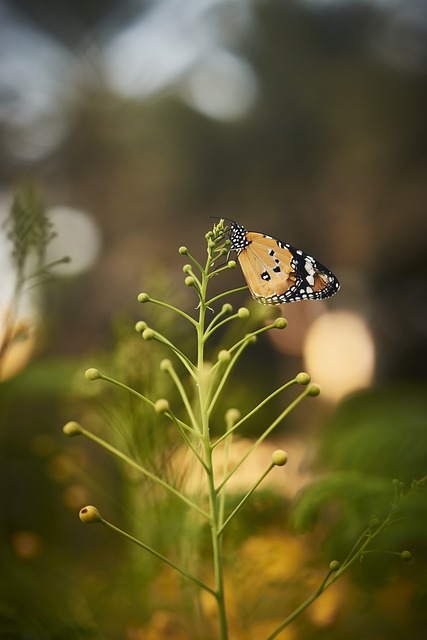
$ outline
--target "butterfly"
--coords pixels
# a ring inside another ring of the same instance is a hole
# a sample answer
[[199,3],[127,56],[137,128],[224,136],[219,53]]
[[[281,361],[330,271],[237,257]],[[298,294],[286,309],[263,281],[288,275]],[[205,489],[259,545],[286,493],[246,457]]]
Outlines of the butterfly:
[[332,272],[311,256],[296,248],[273,237],[263,233],[248,231],[241,224],[231,221],[225,232],[225,237],[231,242],[230,251],[235,251],[251,294],[257,302],[268,305],[275,305],[305,300],[318,300],[327,298],[337,293],[340,287],[338,280]]

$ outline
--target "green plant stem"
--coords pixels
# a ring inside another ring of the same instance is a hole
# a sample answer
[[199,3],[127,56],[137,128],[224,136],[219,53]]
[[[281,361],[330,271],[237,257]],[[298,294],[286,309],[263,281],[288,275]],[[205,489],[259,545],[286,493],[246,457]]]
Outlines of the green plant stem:
[[169,309],[185,318],[187,320],[194,326],[197,324],[195,319],[190,316],[190,315],[178,308],[166,302],[161,301],[150,297],[149,302],[165,308]]
[[[202,466],[206,469],[206,466],[204,460],[199,453],[196,448],[191,441],[191,440],[187,435],[182,423],[175,417],[173,413],[170,410],[165,413],[175,424],[181,436],[185,442],[189,447]],[[187,425],[184,427],[190,431],[190,432],[194,434],[194,431]],[[198,432],[196,435],[199,436]]]
[[107,442],[80,426],[81,433],[96,443],[100,446],[128,464],[129,465],[174,495],[187,504],[188,506],[197,511],[205,518],[209,521],[209,514],[179,491],[162,479],[147,469],[130,458],[125,454]]
[[[228,469],[228,465],[231,447],[232,441],[232,436],[225,441],[225,444],[223,454],[223,477],[227,476]],[[226,493],[224,490],[219,496],[219,525],[220,527],[219,534],[220,536],[223,526],[225,509],[226,501]],[[231,424],[227,424],[227,430],[231,428]],[[213,445],[212,447],[211,447],[213,452]]]
[[213,303],[222,298],[242,291],[248,290],[248,286],[246,285],[241,287],[240,287],[221,293],[207,301],[206,304],[207,306],[211,306]]
[[230,514],[220,528],[218,532],[221,536],[225,528],[234,517],[257,488],[274,467],[274,463],[270,463],[270,464],[267,468],[249,490]]
[[271,432],[306,396],[308,391],[306,390],[301,394],[291,403],[285,409],[276,419],[248,449],[239,461],[222,481],[217,488],[218,494],[232,476],[251,454],[267,437]]
[[229,350],[231,352],[239,348],[241,344],[254,338],[261,334],[274,328],[275,328],[274,322],[264,326],[250,333],[245,336],[240,340],[233,345]]
[[204,590],[210,593],[214,596],[216,595],[212,589],[202,581],[192,574],[183,569],[148,545],[139,540],[102,518],[100,522],[109,528],[150,553],[174,569],[186,578],[190,580]]
[[[218,267],[214,270],[207,274],[208,279],[209,279],[218,275],[223,271],[230,269],[230,268],[227,261],[226,263],[221,266]],[[213,266],[213,264],[209,265],[212,266]]]
[[[383,531],[390,522],[396,505],[393,505],[388,516],[378,528],[373,532],[368,529],[363,532],[343,563],[336,571],[330,570],[327,574],[317,590],[303,602],[288,616],[281,623],[276,629],[266,640],[272,640],[278,636],[280,632],[288,626],[319,597],[360,558],[367,553],[366,549],[371,542]],[[365,537],[365,540],[362,545],[361,542]]]
[[[210,415],[215,406],[217,401],[228,378],[234,365],[240,356],[243,350],[250,344],[249,340],[242,343],[238,351],[234,354],[232,358],[228,364],[224,372],[212,398],[209,403],[207,410],[208,414]],[[208,396],[209,398],[212,392],[212,387],[214,379],[212,375],[212,383],[211,387],[208,392]],[[214,365],[213,372],[216,373],[217,369],[220,365],[219,362]]]
[[228,640],[228,628],[225,603],[222,546],[222,540],[219,532],[221,513],[220,505],[215,487],[215,480],[213,464],[213,450],[211,445],[209,423],[209,414],[207,405],[208,397],[207,383],[204,359],[204,339],[207,303],[206,298],[208,279],[207,275],[211,258],[208,253],[206,270],[202,272],[202,278],[200,294],[199,319],[197,329],[197,338],[198,348],[197,353],[198,393],[201,422],[202,443],[206,465],[209,500],[210,524],[215,582],[215,594],[217,606],[220,640]]
[[223,309],[217,313],[213,318],[212,320],[206,328],[205,332],[205,336],[212,330],[219,321],[221,317],[225,315],[228,312]]
[[188,257],[193,264],[202,274],[203,276],[204,271],[205,271],[201,265],[191,254],[187,252],[185,255]]
[[[192,408],[187,394],[185,390],[179,377],[173,367],[169,367],[168,371],[177,388],[189,417],[195,434],[200,434],[201,431],[200,426],[195,416]],[[198,378],[197,373],[195,374],[196,378],[196,384],[198,384]]]
[[289,381],[277,389],[273,392],[246,415],[233,425],[233,427],[226,432],[220,437],[217,439],[213,445],[214,448],[218,446],[224,440],[228,437],[236,430],[242,426],[248,419],[256,413],[272,399],[284,390],[296,383],[295,379],[290,381]]
[[220,315],[224,315],[219,313],[212,321],[205,331],[204,338],[203,338],[205,343],[209,338],[217,329],[231,321],[239,317],[237,313],[233,314],[222,320],[218,321]]
[[154,337],[157,341],[171,349],[184,365],[187,370],[194,379],[195,377],[195,373],[193,365],[189,358],[179,349],[170,341],[161,334],[154,330]]
[[131,387],[119,381],[104,374],[100,374],[100,379],[108,382],[124,390],[125,390],[139,399],[142,400],[148,404],[154,409],[155,407],[155,403],[145,396]]
[[[155,402],[154,402],[139,392],[125,384],[119,381],[104,374],[100,374],[100,379],[108,382],[118,387],[127,391],[138,398],[142,400],[148,404],[155,410]],[[165,415],[181,428],[189,431],[194,434],[198,434],[190,426],[186,424],[182,421],[177,418],[170,411],[165,413]]]

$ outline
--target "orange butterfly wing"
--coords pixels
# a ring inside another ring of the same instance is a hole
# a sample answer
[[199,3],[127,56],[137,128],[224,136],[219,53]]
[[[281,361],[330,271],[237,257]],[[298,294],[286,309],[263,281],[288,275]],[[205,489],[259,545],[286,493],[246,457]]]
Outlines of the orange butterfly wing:
[[291,265],[292,254],[284,247],[277,256],[277,244],[275,240],[259,233],[249,232],[245,235],[250,245],[238,255],[238,260],[241,267],[251,293],[254,298],[267,299],[288,289],[296,282]]
[[237,251],[238,259],[252,296],[259,302],[273,305],[302,300],[314,300],[326,298],[333,295],[339,290],[340,286],[338,281],[332,272],[312,257],[297,249],[270,236],[255,232],[249,232],[243,227],[233,222],[229,230],[229,236],[232,250]]

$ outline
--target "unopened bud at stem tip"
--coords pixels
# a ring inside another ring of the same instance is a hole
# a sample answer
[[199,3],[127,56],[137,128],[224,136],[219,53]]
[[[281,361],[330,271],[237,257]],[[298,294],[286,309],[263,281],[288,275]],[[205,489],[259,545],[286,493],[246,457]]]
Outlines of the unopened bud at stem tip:
[[83,523],[88,524],[98,522],[102,522],[102,518],[97,508],[91,505],[90,505],[81,509],[79,513],[79,518]]
[[249,309],[246,308],[246,307],[242,307],[238,309],[238,316],[240,319],[244,319],[248,318],[250,314]]
[[218,361],[222,363],[226,363],[230,361],[231,357],[231,355],[229,351],[225,350],[221,350],[218,354]]
[[235,424],[237,423],[241,416],[241,412],[236,408],[231,408],[226,411],[225,418],[228,428],[230,428]]
[[63,426],[63,433],[69,437],[74,437],[72,436],[80,435],[82,432],[80,425],[76,422],[75,421],[71,421],[69,422]]
[[314,397],[319,395],[320,393],[320,388],[317,384],[313,384],[313,383],[308,387],[307,394],[307,395],[312,396]]
[[330,562],[329,568],[331,572],[336,572],[340,567],[340,563],[336,560],[334,560]]
[[152,340],[155,336],[155,332],[151,329],[150,328],[146,328],[142,333],[142,335],[143,339],[147,341]]
[[288,323],[286,319],[282,317],[278,317],[274,322],[274,327],[278,329],[282,329],[286,328]]
[[287,463],[288,457],[287,453],[283,450],[278,449],[273,452],[272,457],[272,461],[275,466],[283,466]]
[[96,369],[94,368],[90,368],[85,371],[85,376],[87,380],[92,381],[102,378],[102,377],[101,373]]
[[172,369],[172,363],[170,359],[163,359],[160,363],[160,367],[161,371],[165,372],[171,369]]
[[296,377],[295,379],[297,383],[298,384],[302,385],[306,385],[311,382],[311,377],[308,373],[304,372],[300,372]]
[[167,399],[162,398],[157,400],[154,405],[154,408],[157,413],[162,414],[166,413],[169,409],[169,403]]

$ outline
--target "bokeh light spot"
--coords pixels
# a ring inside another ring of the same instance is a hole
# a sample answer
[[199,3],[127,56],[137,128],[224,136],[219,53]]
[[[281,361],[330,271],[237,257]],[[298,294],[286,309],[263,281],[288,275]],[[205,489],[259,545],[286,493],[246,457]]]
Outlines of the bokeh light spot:
[[50,263],[61,259],[66,256],[71,257],[71,262],[54,266],[54,274],[64,276],[75,276],[89,269],[97,260],[101,246],[101,239],[99,229],[91,217],[85,213],[70,207],[59,206],[51,208],[48,212],[57,236],[49,243],[46,253],[46,262]]
[[355,313],[347,311],[339,311],[324,314],[313,322],[307,334],[304,347],[305,367],[312,377],[321,387],[322,396],[333,401],[337,401],[347,394],[360,388],[368,386],[373,377],[375,365],[375,353],[373,337],[364,320]]
[[184,99],[194,108],[212,118],[226,121],[236,119],[244,115],[253,104],[257,94],[257,82],[255,74],[248,63],[224,50],[217,50],[209,55],[203,63],[199,63],[189,74],[185,82]]

